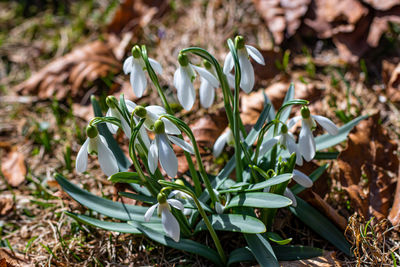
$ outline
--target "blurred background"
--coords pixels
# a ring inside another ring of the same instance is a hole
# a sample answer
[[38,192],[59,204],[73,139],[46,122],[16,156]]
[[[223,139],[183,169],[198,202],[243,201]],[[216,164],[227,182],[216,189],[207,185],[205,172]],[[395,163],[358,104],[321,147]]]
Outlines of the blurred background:
[[[163,64],[164,72],[160,79],[167,96],[179,116],[188,121],[202,147],[202,155],[210,172],[215,172],[229,157],[229,151],[216,161],[211,155],[210,148],[227,125],[220,91],[214,106],[205,111],[197,102],[193,111],[183,111],[177,101],[172,79],[177,63],[177,55],[181,49],[191,46],[204,47],[222,63],[228,50],[226,40],[240,34],[263,53],[267,67],[255,64],[256,86],[251,94],[241,96],[242,119],[246,125],[254,124],[263,107],[264,91],[275,107],[279,107],[291,82],[295,82],[296,98],[310,99],[312,112],[329,117],[340,126],[361,115],[370,114],[370,118],[361,123],[351,134],[348,143],[337,147],[339,155],[312,189],[305,191],[303,197],[329,218],[345,233],[357,252],[355,258],[347,258],[339,253],[332,253],[323,260],[330,266],[335,262],[350,266],[363,262],[392,265],[399,255],[400,189],[399,180],[400,98],[400,0],[253,0],[237,1],[221,0],[201,1],[179,0],[104,0],[94,1],[72,0],[26,0],[22,1],[0,1],[0,151],[1,163],[0,186],[0,259],[16,265],[99,266],[174,265],[178,264],[207,265],[204,259],[162,247],[141,237],[111,233],[81,225],[63,215],[64,210],[86,211],[59,189],[52,175],[58,171],[96,194],[116,200],[122,188],[114,187],[98,169],[95,160],[91,163],[96,170],[84,175],[76,175],[74,168],[74,158],[85,138],[85,124],[93,115],[89,96],[96,95],[105,109],[105,97],[111,94],[118,96],[122,93],[130,100],[144,104],[160,104],[155,90],[148,90],[140,100],[134,96],[128,77],[122,73],[122,64],[134,44],[146,44],[149,55]],[[283,237],[293,237],[298,244],[319,246],[331,252],[335,249],[309,230],[290,214],[282,212],[278,227]],[[371,219],[369,226],[374,236],[362,236],[359,228]],[[308,175],[318,166],[312,162],[302,167]],[[188,167],[181,165],[179,171],[184,174]],[[118,136],[122,146],[124,137]],[[196,64],[202,63],[194,58]]]

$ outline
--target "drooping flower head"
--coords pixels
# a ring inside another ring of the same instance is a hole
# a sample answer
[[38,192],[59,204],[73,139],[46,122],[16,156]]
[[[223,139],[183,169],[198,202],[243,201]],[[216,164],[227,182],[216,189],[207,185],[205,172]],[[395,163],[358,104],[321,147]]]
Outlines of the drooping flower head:
[[[147,86],[147,81],[146,76],[144,71],[146,67],[145,63],[141,55],[141,50],[139,46],[135,45],[132,49],[132,56],[128,57],[124,62],[123,66],[123,70],[125,74],[130,74],[130,82],[133,89],[134,93],[139,99],[143,94]],[[162,65],[152,58],[148,58],[150,64],[156,73],[162,74]]]
[[178,222],[174,216],[171,212],[171,206],[182,211],[184,210],[183,204],[179,201],[175,199],[167,199],[167,196],[162,192],[158,194],[157,199],[158,203],[150,207],[146,212],[144,216],[145,222],[149,222],[151,217],[157,207],[157,212],[158,216],[161,216],[162,225],[164,230],[168,236],[172,238],[176,242],[178,242],[180,238],[180,227]]
[[111,176],[119,171],[117,161],[113,153],[109,148],[107,143],[104,137],[99,134],[96,126],[89,125],[86,130],[87,135],[88,137],[82,146],[78,153],[76,160],[76,170],[80,173],[85,172],[87,168],[88,154],[94,154],[98,155],[99,164],[102,170],[107,176]]
[[235,142],[234,137],[230,128],[228,127],[217,139],[214,144],[213,149],[213,153],[214,157],[218,157],[222,152],[225,146],[225,145],[234,146],[235,144]]
[[[191,109],[195,101],[196,94],[194,89],[193,82],[196,77],[195,71],[197,71],[202,79],[206,80],[212,87],[216,88],[220,85],[214,75],[204,68],[203,68],[190,64],[189,60],[186,54],[180,53],[178,56],[179,67],[174,74],[174,86],[176,87],[178,99],[183,108],[187,110]],[[204,82],[202,80],[202,85]]]
[[[235,39],[235,44],[237,49],[239,64],[241,72],[240,88],[247,93],[251,92],[254,86],[254,80],[255,82],[254,74],[254,70],[250,61],[248,57],[252,57],[258,64],[265,65],[264,59],[261,53],[254,47],[249,45],[245,45],[244,38],[241,36],[237,36]],[[229,51],[225,59],[223,71],[226,75],[230,86],[234,85],[234,76],[230,73],[234,67],[234,60],[232,55]]]
[[301,118],[302,122],[302,125],[299,137],[299,148],[300,152],[305,160],[308,161],[312,160],[314,158],[316,151],[316,146],[313,134],[312,133],[316,128],[316,121],[331,135],[337,135],[339,131],[338,127],[330,120],[325,117],[317,115],[311,115],[308,107],[304,106],[301,109],[301,116],[293,117],[288,123],[288,128],[293,127]]
[[[199,90],[200,99],[200,103],[204,108],[208,108],[213,104],[215,96],[215,91],[217,87],[206,79],[204,77],[200,76],[201,84]],[[213,76],[217,76],[214,69],[210,62],[204,59],[203,63],[206,70],[213,74]]]

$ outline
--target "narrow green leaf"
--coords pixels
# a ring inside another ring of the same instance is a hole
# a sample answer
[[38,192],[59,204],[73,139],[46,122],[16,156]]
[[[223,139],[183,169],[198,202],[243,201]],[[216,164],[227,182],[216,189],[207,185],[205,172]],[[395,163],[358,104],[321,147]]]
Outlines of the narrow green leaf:
[[364,115],[356,118],[339,128],[339,132],[338,134],[334,136],[327,134],[322,135],[315,138],[316,148],[317,151],[325,149],[333,146],[342,142],[346,140],[349,133],[360,121],[369,117],[368,115]]
[[[265,224],[258,219],[252,216],[236,214],[222,214],[218,215],[212,215],[208,217],[212,225],[215,230],[224,231],[238,232],[247,233],[262,233],[266,231]],[[196,225],[195,232],[206,230],[208,230],[203,220]]]
[[280,184],[289,180],[293,177],[292,173],[285,173],[271,178],[265,181],[249,186],[245,191],[254,191],[258,190],[271,186],[275,185]]
[[[328,168],[329,164],[325,164],[319,167],[313,172],[309,175],[309,178],[314,182],[324,173],[327,168]],[[290,188],[293,193],[294,194],[298,194],[304,190],[306,189],[306,188],[298,184],[295,184],[294,186]]]
[[273,246],[273,249],[276,256],[280,261],[288,261],[306,259],[322,256],[324,252],[324,250],[317,248],[307,246],[293,245],[287,245],[285,246]]
[[322,152],[318,151],[320,152],[316,152],[314,159],[323,160],[330,160],[337,159],[337,158],[339,154],[340,153],[336,151],[334,152]]
[[240,263],[250,261],[254,261],[256,260],[248,247],[242,247],[244,248],[240,248],[236,249],[230,253],[227,265],[229,266],[234,263]]
[[137,200],[141,202],[151,204],[155,204],[157,203],[157,199],[156,198],[143,195],[139,194],[136,194],[128,192],[119,192],[118,194],[121,196],[126,197]]
[[109,177],[108,180],[114,183],[131,183],[142,184],[142,182],[138,174],[134,172],[119,172]]
[[279,264],[277,259],[271,246],[265,237],[261,234],[244,234],[244,236],[247,242],[252,253],[261,267],[279,267]]
[[329,220],[315,209],[300,198],[296,196],[297,203],[297,207],[290,206],[289,208],[293,214],[294,214],[302,221],[318,234],[324,238],[347,255],[351,256],[351,247],[345,238],[342,232],[337,229]]
[[278,234],[273,232],[268,232],[264,234],[268,237],[268,239],[280,245],[285,245],[289,244],[292,240],[292,238],[284,239]]
[[[68,181],[66,178],[59,174],[56,174],[55,178],[64,191],[70,195],[73,199],[83,205],[89,209],[93,210],[102,214],[106,216],[126,221],[144,221],[144,215],[148,208],[146,207],[130,205],[119,202],[115,202],[107,199],[96,196],[87,191],[82,189],[76,185]],[[154,214],[150,221],[153,222],[160,222],[161,220]]]
[[[106,140],[109,147],[111,149],[117,160],[118,166],[120,171],[124,171],[128,169],[131,164],[128,159],[125,155],[112,135],[105,124],[99,124],[97,126],[100,133]],[[91,102],[93,107],[94,113],[96,117],[103,117],[103,115],[100,106],[98,102],[94,96],[91,97]]]
[[151,229],[151,228],[147,227],[140,223],[134,222],[127,222],[133,225],[149,238],[163,245],[195,254],[199,255],[211,261],[220,266],[223,266],[223,264],[217,252],[206,246],[200,243],[187,239],[180,239],[179,242],[176,242],[167,236]]
[[232,199],[229,203],[226,208],[238,207],[242,207],[242,206],[246,207],[267,208],[280,208],[288,206],[292,204],[291,200],[283,196],[275,194],[262,192],[251,192],[247,193],[241,193],[234,197]]

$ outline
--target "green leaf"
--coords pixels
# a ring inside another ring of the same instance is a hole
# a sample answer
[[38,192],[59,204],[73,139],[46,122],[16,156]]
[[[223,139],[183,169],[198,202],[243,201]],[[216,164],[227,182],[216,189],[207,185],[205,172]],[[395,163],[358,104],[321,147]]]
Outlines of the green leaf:
[[226,208],[239,207],[243,206],[247,207],[266,208],[279,208],[288,206],[292,204],[291,200],[283,196],[275,194],[262,192],[250,192],[248,193],[241,193],[234,197],[232,199],[229,203]]
[[114,183],[131,183],[142,184],[142,182],[138,174],[134,172],[119,172],[109,177],[108,180]]
[[[100,134],[106,139],[108,146],[112,151],[117,160],[118,166],[120,171],[124,171],[128,169],[129,168],[131,164],[128,159],[125,155],[112,135],[105,124],[96,125]],[[98,102],[94,96],[91,97],[91,102],[93,107],[94,113],[96,117],[103,117],[103,115],[100,106]]]
[[[221,214],[219,215],[212,215],[208,217],[212,225],[215,230],[224,231],[238,232],[247,233],[262,233],[266,231],[264,223],[252,216],[236,214]],[[196,225],[195,232],[206,230],[208,230],[203,220]]]
[[156,198],[143,195],[139,194],[136,194],[128,192],[119,192],[118,194],[121,196],[126,197],[137,200],[141,202],[151,204],[155,204],[157,203],[157,199]]
[[[319,167],[313,172],[309,175],[309,178],[314,182],[324,173],[327,168],[328,168],[329,164],[325,164]],[[300,193],[301,192],[306,189],[306,188],[298,184],[295,184],[294,186],[289,189],[295,194],[295,195]]]
[[314,159],[323,160],[330,160],[337,159],[337,158],[339,154],[340,153],[336,151],[334,152],[322,152],[318,151],[320,152],[316,152]]
[[254,255],[252,254],[250,249],[247,247],[242,247],[244,248],[240,248],[236,249],[230,253],[227,265],[229,266],[230,265],[234,263],[239,263],[249,261],[255,261]]
[[[107,199],[96,196],[68,181],[66,178],[59,174],[56,174],[55,178],[64,191],[70,195],[73,199],[89,209],[93,210],[102,214],[106,216],[126,221],[144,221],[144,215],[148,208],[146,207],[130,205],[119,202],[115,202]],[[161,220],[154,214],[150,221],[153,222],[160,222]]]
[[284,239],[278,234],[273,232],[267,232],[266,235],[268,238],[270,240],[280,245],[285,245],[289,244],[292,240],[292,238]]
[[273,250],[271,246],[267,240],[263,235],[259,234],[244,234],[244,236],[247,242],[252,253],[261,267],[279,267],[279,264]]
[[350,256],[351,254],[351,247],[345,238],[342,232],[337,229],[330,221],[315,209],[300,198],[296,196],[297,203],[297,207],[290,206],[289,208],[293,214],[294,214],[302,221],[318,234],[324,238],[347,255]]
[[369,115],[365,115],[356,118],[339,128],[339,132],[338,134],[334,136],[327,134],[322,135],[315,138],[316,148],[317,151],[325,149],[333,146],[342,142],[346,140],[349,133],[360,121],[369,117]]
[[285,246],[273,246],[273,249],[276,256],[280,261],[286,261],[297,260],[313,258],[315,257],[322,256],[324,252],[324,250],[317,248],[307,246],[291,245],[287,245]]
[[208,247],[204,245],[188,239],[180,239],[179,242],[176,242],[167,236],[151,229],[151,228],[147,227],[140,223],[134,222],[127,222],[138,229],[149,238],[163,245],[195,254],[199,255],[211,261],[220,266],[223,266],[223,264],[217,252]]

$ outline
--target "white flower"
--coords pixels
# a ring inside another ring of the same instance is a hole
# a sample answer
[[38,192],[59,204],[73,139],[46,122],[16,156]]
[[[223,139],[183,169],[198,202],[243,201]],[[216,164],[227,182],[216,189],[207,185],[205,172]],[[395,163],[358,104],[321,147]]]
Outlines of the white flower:
[[230,128],[228,127],[224,132],[224,133],[219,136],[215,142],[213,148],[213,153],[214,157],[218,157],[222,152],[226,144],[233,146],[235,145],[234,138],[234,137]]
[[[213,190],[215,194],[218,198],[218,201],[215,202],[215,211],[219,214],[223,214],[224,211],[226,207],[230,200],[230,195],[231,194],[227,193],[226,198],[220,196],[220,194],[217,190],[213,189]],[[224,203],[226,204],[221,204]]]
[[[154,131],[154,125],[157,120],[159,120],[161,115],[166,114],[166,110],[162,107],[160,106],[152,105],[144,108],[146,112],[142,112],[145,113],[145,120],[144,125],[148,130],[153,131]],[[165,128],[165,133],[170,134],[177,135],[181,134],[181,132],[177,126],[169,120],[166,118],[161,118],[161,121],[163,121]]]
[[177,137],[166,133],[165,124],[163,120],[157,120],[154,124],[153,129],[155,133],[155,139],[151,143],[149,150],[148,157],[148,163],[150,172],[154,173],[158,165],[158,160],[161,166],[170,177],[175,177],[177,173],[178,167],[178,161],[176,156],[173,150],[170,142],[171,142],[177,145],[187,152],[194,154],[194,151],[192,145]]
[[313,183],[313,181],[307,175],[300,171],[295,169],[294,171],[293,169],[293,175],[292,179],[297,183],[302,186],[306,188],[312,187]]
[[[180,227],[178,222],[171,212],[171,206],[182,211],[184,210],[183,204],[179,201],[175,199],[170,199],[166,200],[166,196],[160,193],[158,198],[158,203],[150,207],[146,212],[144,216],[145,222],[149,222],[151,217],[157,207],[158,216],[161,216],[162,225],[164,230],[168,236],[172,238],[176,242],[178,242],[180,238]],[[159,196],[162,195],[162,197]]]
[[[124,62],[123,66],[123,70],[125,74],[130,74],[130,82],[132,87],[135,94],[139,99],[143,94],[147,86],[147,81],[144,70],[146,69],[145,63],[141,56],[141,52],[139,46],[134,46],[132,50],[132,56],[128,57]],[[152,58],[148,58],[151,66],[157,74],[162,74],[162,65]]]
[[[121,121],[121,125],[123,130],[125,134],[128,138],[131,138],[131,129],[130,125],[121,114],[117,108],[116,109],[116,105],[118,105],[118,102],[113,102],[113,98],[107,97],[107,104],[109,108],[106,114],[107,117],[113,117],[117,118]],[[146,132],[145,128],[141,127],[139,131],[139,135],[140,135],[146,147],[148,148],[150,144],[150,141]],[[131,114],[136,106],[137,105],[133,102],[129,100],[125,100],[125,101],[129,114]],[[106,123],[107,126],[109,130],[112,134],[116,133],[119,127],[111,123]],[[138,120],[134,117],[135,124],[138,124]],[[140,142],[136,138],[135,143],[136,143]]]
[[325,117],[317,115],[310,115],[310,110],[306,107],[302,107],[301,111],[301,115],[293,118],[289,120],[288,124],[288,128],[292,128],[301,118],[302,122],[302,125],[299,138],[299,150],[303,157],[306,161],[310,161],[314,158],[316,151],[316,146],[314,138],[312,132],[316,127],[316,121],[331,135],[337,135],[339,131],[338,127],[330,120]]
[[[202,79],[202,83],[203,87],[207,87],[206,89],[204,88],[200,91],[206,92],[210,90],[210,86],[217,88],[219,84],[218,80],[214,76],[214,75],[204,68],[203,68],[190,64],[186,55],[180,53],[178,57],[179,65],[178,69],[174,72],[174,86],[176,87],[178,99],[183,108],[187,110],[191,109],[195,101],[195,92],[193,82],[196,76],[195,70],[197,71]],[[210,99],[205,98],[206,103],[210,102]],[[205,80],[211,85],[204,84]]]
[[287,126],[283,125],[281,129],[281,135],[276,136],[262,143],[260,147],[259,156],[260,157],[264,156],[276,143],[280,144],[283,149],[287,149],[288,150],[290,154],[295,153],[296,153],[296,164],[301,166],[303,163],[302,156],[296,143],[292,133],[288,132]]
[[293,193],[290,189],[286,187],[284,192],[284,196],[288,198],[292,201],[292,205],[291,206],[295,207],[297,206],[297,202],[296,198]]
[[86,171],[87,168],[88,154],[97,154],[100,166],[102,170],[107,176],[111,176],[119,171],[117,161],[112,151],[110,150],[104,137],[98,134],[98,132],[95,126],[88,126],[87,131],[88,138],[86,140],[78,153],[76,160],[76,170],[81,173]]
[[[255,47],[248,45],[244,45],[244,40],[241,36],[236,38],[237,43],[239,64],[241,72],[241,76],[240,85],[241,89],[248,93],[253,89],[254,85],[254,71],[251,63],[248,56],[250,56],[258,63],[262,65],[266,65],[264,59],[262,55]],[[230,74],[230,73],[234,66],[234,60],[232,54],[228,53],[225,59],[223,70],[227,77],[227,79],[231,87],[234,87],[234,76]]]

